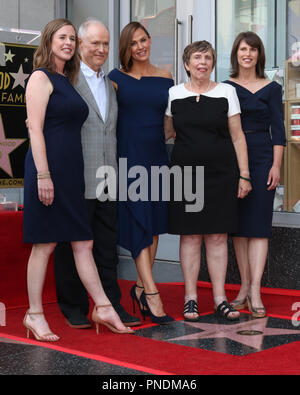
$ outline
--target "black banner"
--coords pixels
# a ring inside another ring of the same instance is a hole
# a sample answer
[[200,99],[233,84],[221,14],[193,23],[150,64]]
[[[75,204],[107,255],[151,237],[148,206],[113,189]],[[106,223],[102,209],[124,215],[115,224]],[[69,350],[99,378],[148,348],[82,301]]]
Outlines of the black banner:
[[28,132],[25,123],[26,115],[25,85],[33,67],[33,57],[36,47],[23,45],[0,43],[0,188],[10,188],[23,187],[24,183],[24,160],[29,147]]

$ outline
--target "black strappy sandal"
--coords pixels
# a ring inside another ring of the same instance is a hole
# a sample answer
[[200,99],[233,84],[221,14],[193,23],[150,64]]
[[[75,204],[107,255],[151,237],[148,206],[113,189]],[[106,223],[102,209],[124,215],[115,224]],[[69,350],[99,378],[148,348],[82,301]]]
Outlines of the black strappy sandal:
[[225,300],[216,307],[215,310],[216,315],[220,317],[229,321],[238,321],[240,317],[229,317],[229,314],[233,313],[237,313],[237,310],[236,310]]
[[133,313],[135,313],[135,302],[136,302],[141,314],[144,316],[149,316],[150,314],[148,310],[142,305],[140,299],[137,297],[136,292],[136,288],[143,289],[145,288],[140,286],[139,286],[136,284],[134,284],[130,291],[130,297],[131,295],[133,309]]
[[[198,310],[198,305],[196,301],[194,300],[190,300],[184,304],[184,312],[183,310],[184,321],[189,322],[198,322],[200,318]],[[185,316],[187,314],[198,314],[198,317],[193,318],[189,318]]]

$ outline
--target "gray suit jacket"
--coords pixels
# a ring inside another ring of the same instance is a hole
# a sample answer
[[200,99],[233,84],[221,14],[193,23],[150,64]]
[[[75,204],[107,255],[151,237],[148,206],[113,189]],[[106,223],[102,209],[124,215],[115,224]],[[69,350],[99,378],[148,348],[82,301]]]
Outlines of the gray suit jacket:
[[85,199],[96,199],[96,189],[100,180],[96,178],[96,172],[100,166],[110,166],[114,168],[117,175],[117,148],[116,133],[118,110],[116,94],[112,82],[105,75],[107,98],[106,120],[103,120],[96,102],[83,73],[80,71],[77,84],[75,87],[87,104],[89,108],[89,115],[82,128],[82,141],[84,164],[85,190]]

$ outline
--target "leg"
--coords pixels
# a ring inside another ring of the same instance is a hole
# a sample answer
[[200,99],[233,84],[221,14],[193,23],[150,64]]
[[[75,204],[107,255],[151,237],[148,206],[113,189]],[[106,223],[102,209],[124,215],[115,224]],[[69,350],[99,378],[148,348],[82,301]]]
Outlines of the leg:
[[93,254],[96,266],[105,292],[112,304],[116,305],[120,304],[121,296],[121,292],[118,283],[117,267],[118,263],[117,248],[117,239],[118,235],[117,228],[117,202],[101,202],[96,199],[86,201],[94,237],[93,250]]
[[[136,258],[136,264],[139,278],[142,283],[144,288],[145,294],[155,294],[158,292],[153,276],[152,269],[151,248],[150,246],[141,251],[140,255]],[[165,315],[162,302],[160,298],[159,293],[158,295],[148,296],[146,298],[152,313],[156,316],[161,317]]]
[[185,286],[185,296],[197,296],[197,283],[199,275],[200,269],[201,255],[202,235],[196,235],[194,236],[181,236],[180,241],[180,258],[181,266],[183,274]]
[[250,287],[251,278],[249,260],[249,239],[247,238],[234,237],[233,239],[235,252],[238,266],[241,279],[241,287],[238,295],[236,300],[240,301],[244,301],[249,293]]
[[[212,282],[214,300],[216,308],[222,302],[227,300],[225,290],[225,285],[227,269],[228,259],[228,247],[227,242],[228,238],[227,234],[214,234],[212,235],[205,235],[204,237],[206,249],[206,253],[208,269],[210,277]],[[229,314],[228,318],[237,318],[240,314],[237,312],[233,312]]]
[[156,255],[158,246],[159,238],[158,236],[153,236],[153,243],[150,247],[150,256],[152,264],[153,266],[154,264]]
[[[153,236],[153,243],[150,247],[150,260],[152,264],[152,268],[153,267],[156,255],[159,239],[159,237],[157,236]],[[138,299],[139,300],[142,293],[144,289],[144,286],[142,280],[138,273],[137,281],[136,283],[137,287],[135,288],[135,292]]]
[[250,293],[251,301],[254,307],[259,310],[261,306],[263,310],[263,304],[261,298],[261,282],[265,267],[267,259],[268,251],[268,246],[269,240],[265,238],[261,239],[255,238],[251,238],[249,241],[249,258],[251,277],[251,282]]
[[141,324],[139,318],[134,317],[127,313],[121,304],[121,291],[118,282],[118,273],[117,269],[118,261],[117,249],[118,231],[118,211],[117,202],[101,202],[96,199],[86,201],[94,237],[93,254],[96,265],[104,291],[123,323],[127,326],[133,326]]
[[[192,236],[180,236],[180,259],[183,276],[184,280],[185,288],[185,304],[192,300],[194,300],[197,304],[197,283],[199,275],[200,270],[201,256],[201,248],[203,236],[201,235],[196,235]],[[184,317],[188,319],[195,319],[199,317],[199,313],[185,313]]]
[[42,293],[49,259],[55,247],[55,243],[50,243],[48,244],[39,244],[33,245],[30,257],[28,262],[27,275],[27,279],[29,303],[29,313],[25,316],[24,323],[31,328],[40,337],[46,337],[47,341],[52,341],[59,340],[57,336],[53,334],[45,336],[45,334],[51,333],[47,322],[43,314],[36,314],[43,312],[42,297]]
[[84,323],[89,312],[89,302],[87,293],[77,273],[72,248],[70,243],[59,243],[56,248],[54,254],[54,259],[55,277],[57,298],[59,306],[63,314],[72,324],[79,323]]
[[83,241],[81,242],[71,242],[76,266],[79,276],[87,291],[94,301],[96,306],[108,306],[104,308],[96,310],[96,315],[103,321],[110,323],[119,331],[127,331],[127,328],[123,324],[114,309],[110,306],[110,302],[103,289],[94,260],[92,252],[93,246],[93,241]]

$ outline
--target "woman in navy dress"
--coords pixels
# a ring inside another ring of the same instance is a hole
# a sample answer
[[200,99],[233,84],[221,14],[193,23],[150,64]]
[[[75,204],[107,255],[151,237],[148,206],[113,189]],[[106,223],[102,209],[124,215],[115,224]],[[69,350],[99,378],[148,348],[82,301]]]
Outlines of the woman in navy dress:
[[255,33],[247,32],[238,35],[234,43],[231,56],[232,70],[231,79],[225,82],[232,84],[236,89],[241,106],[241,115],[243,130],[246,136],[249,156],[249,166],[253,190],[246,199],[239,201],[239,231],[234,238],[234,243],[237,260],[241,276],[242,285],[239,294],[232,304],[236,309],[244,308],[247,302],[253,317],[262,318],[267,314],[261,299],[261,281],[267,259],[268,249],[268,241],[272,234],[273,206],[276,188],[280,180],[280,171],[286,139],[284,123],[281,86],[275,82],[271,82],[265,78],[265,51],[262,41]]
[[56,341],[60,338],[51,332],[43,313],[42,296],[43,285],[50,255],[58,242],[71,242],[77,269],[80,277],[87,290],[95,302],[95,307],[92,318],[96,325],[103,324],[118,333],[131,333],[121,322],[105,294],[93,259],[92,250],[93,242],[84,195],[84,181],[83,158],[81,142],[81,127],[88,115],[88,107],[72,85],[76,82],[80,63],[78,52],[78,39],[74,26],[67,19],[57,19],[48,23],[43,32],[40,45],[34,57],[34,71],[29,79],[26,91],[26,103],[31,147],[27,154],[25,163],[24,204],[24,242],[33,244],[28,264],[27,278],[30,307],[24,318],[23,323],[27,330],[27,337],[30,331],[38,341]]
[[[153,278],[152,270],[158,243],[158,236],[168,232],[168,209],[167,202],[159,201],[151,201],[151,167],[156,166],[168,166],[168,159],[165,145],[164,122],[164,115],[168,102],[168,90],[173,84],[172,76],[169,72],[154,67],[150,62],[151,37],[144,27],[138,22],[132,22],[123,29],[120,39],[120,56],[121,70],[115,69],[108,76],[113,82],[116,89],[119,109],[117,133],[118,147],[118,155],[120,170],[127,165],[129,171],[136,166],[141,166],[146,171],[141,186],[140,193],[147,195],[142,198],[133,199],[132,195],[119,196],[119,245],[131,252],[137,266],[138,276],[137,282],[131,290],[131,296],[138,304],[142,312],[150,314],[152,321],[161,324],[170,323],[173,319],[165,314],[158,290]],[[136,180],[126,176],[126,182],[129,188],[134,187]],[[147,183],[148,191],[143,190]]]

